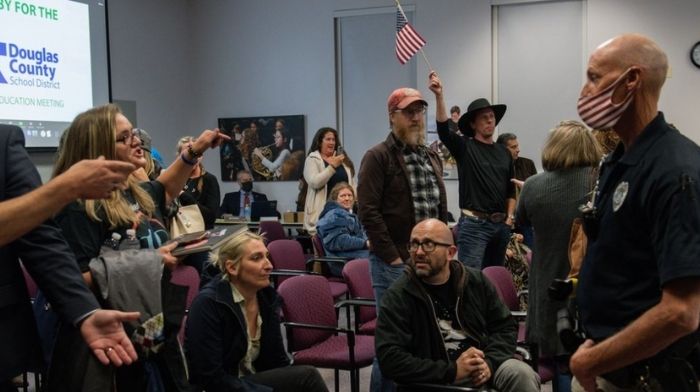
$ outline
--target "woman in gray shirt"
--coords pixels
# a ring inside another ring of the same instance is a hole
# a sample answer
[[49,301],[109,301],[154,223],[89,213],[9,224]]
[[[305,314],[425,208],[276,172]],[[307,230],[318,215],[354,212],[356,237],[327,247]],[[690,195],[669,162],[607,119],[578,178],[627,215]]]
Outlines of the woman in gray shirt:
[[[542,152],[542,164],[545,171],[527,179],[522,190],[517,207],[516,218],[520,225],[531,225],[534,229],[534,241],[533,258],[529,278],[529,305],[527,317],[527,341],[538,345],[541,358],[552,358],[556,360],[559,369],[566,368],[570,354],[563,348],[556,330],[556,312],[565,306],[565,302],[552,300],[548,296],[547,290],[554,279],[564,279],[568,276],[570,269],[568,254],[570,231],[574,218],[579,216],[578,207],[588,200],[595,181],[597,165],[601,158],[600,148],[590,132],[584,125],[574,121],[564,121],[551,131]],[[570,376],[562,375],[558,369],[554,383],[558,384],[554,391],[570,391]]]

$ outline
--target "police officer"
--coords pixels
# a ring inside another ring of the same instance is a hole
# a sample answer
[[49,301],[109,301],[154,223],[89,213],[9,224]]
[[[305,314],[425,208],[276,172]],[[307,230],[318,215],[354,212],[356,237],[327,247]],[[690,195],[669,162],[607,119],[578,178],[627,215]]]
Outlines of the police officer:
[[668,69],[667,57],[657,44],[648,38],[637,34],[625,34],[603,43],[590,56],[587,71],[587,81],[583,87],[578,105],[580,117],[593,129],[613,128],[622,141],[602,165],[593,209],[587,214],[585,227],[589,240],[588,252],[581,268],[577,297],[583,327],[590,338],[583,343],[571,358],[570,365],[575,378],[572,390],[635,391],[659,391],[698,390],[692,369],[686,360],[697,341],[694,332],[698,329],[700,310],[700,148],[665,121],[663,113],[657,111],[657,104]]

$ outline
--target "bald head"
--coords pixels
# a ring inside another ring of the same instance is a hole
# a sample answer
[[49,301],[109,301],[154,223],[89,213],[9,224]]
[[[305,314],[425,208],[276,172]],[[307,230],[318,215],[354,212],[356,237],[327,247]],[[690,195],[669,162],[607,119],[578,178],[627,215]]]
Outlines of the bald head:
[[418,236],[422,237],[426,236],[436,241],[450,244],[454,244],[452,233],[448,226],[438,219],[426,219],[415,225],[411,233],[411,237]]
[[644,92],[658,98],[660,94],[661,88],[666,79],[668,68],[668,62],[666,54],[654,41],[643,35],[630,33],[621,35],[607,41],[600,45],[591,55],[591,59],[596,58],[622,70],[632,67],[637,67],[641,69],[642,85],[641,87]]

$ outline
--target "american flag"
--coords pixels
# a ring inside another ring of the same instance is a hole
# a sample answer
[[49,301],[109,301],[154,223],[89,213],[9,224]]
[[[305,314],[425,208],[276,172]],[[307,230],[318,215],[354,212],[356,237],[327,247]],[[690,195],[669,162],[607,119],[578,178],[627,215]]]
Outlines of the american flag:
[[397,8],[396,35],[396,55],[400,63],[404,64],[410,60],[426,43],[426,42],[412,27],[407,21],[400,9]]

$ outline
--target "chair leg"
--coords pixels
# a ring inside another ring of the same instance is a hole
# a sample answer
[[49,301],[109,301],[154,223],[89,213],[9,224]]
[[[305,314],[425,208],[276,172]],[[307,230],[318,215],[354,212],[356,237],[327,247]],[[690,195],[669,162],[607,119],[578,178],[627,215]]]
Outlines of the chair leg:
[[334,369],[334,380],[335,392],[339,392],[339,371],[336,367],[336,369]]
[[351,392],[359,392],[359,389],[357,384],[359,381],[358,377],[356,377],[356,369],[351,369],[353,370],[350,370]]

